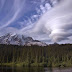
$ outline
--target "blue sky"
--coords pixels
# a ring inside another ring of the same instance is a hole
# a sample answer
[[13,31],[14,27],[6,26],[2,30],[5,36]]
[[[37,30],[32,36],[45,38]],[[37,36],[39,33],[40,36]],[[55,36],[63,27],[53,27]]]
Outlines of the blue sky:
[[[72,37],[71,38],[72,33],[71,30],[72,32],[71,28],[72,30],[71,16],[70,12],[72,11],[70,8],[71,8],[71,4],[69,3],[72,3],[72,1],[70,0],[0,0],[0,35],[3,35],[10,32],[12,33],[16,33],[25,35],[33,37],[35,39],[43,41],[49,43],[57,42],[62,43],[72,43],[71,39]],[[62,10],[66,9],[65,10],[65,11]]]

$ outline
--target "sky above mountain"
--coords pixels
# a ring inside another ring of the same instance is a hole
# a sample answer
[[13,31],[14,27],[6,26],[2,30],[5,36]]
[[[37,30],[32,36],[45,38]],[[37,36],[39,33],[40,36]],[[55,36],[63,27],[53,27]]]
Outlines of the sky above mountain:
[[43,41],[49,43],[57,42],[62,43],[72,43],[72,19],[71,21],[72,17],[72,0],[0,0],[0,34],[1,36],[7,33],[15,33],[22,34],[24,35],[33,37],[35,39]]

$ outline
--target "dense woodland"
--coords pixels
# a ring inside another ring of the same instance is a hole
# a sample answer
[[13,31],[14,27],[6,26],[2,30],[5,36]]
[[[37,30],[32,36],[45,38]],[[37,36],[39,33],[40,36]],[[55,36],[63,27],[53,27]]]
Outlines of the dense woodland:
[[41,66],[48,67],[46,66],[51,67],[65,67],[72,66],[72,44],[64,44],[60,45],[56,44],[54,45],[49,45],[44,47],[38,46],[28,46],[30,47],[26,46],[22,46],[10,45],[0,45],[0,66],[6,65],[13,66],[24,66],[22,67],[27,66]]

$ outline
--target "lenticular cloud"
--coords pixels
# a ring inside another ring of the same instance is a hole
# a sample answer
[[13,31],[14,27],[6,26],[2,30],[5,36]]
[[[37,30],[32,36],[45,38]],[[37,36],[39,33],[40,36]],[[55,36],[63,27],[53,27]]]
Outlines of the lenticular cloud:
[[36,24],[32,30],[31,31],[31,32],[30,31],[29,29],[29,33],[30,33],[35,34],[34,35],[36,34],[35,33],[39,35],[40,34],[45,34],[50,38],[52,38],[50,39],[54,42],[56,42],[64,40],[69,40],[69,39],[72,35],[72,0],[61,0],[58,5],[57,5],[49,11],[44,14]]
[[[58,0],[59,1],[59,2],[57,5],[56,2],[57,0],[56,0],[50,0],[54,2],[55,6],[42,15],[41,16],[39,20],[33,24],[29,25],[26,27],[25,27],[19,31],[15,31],[18,32],[20,35],[20,33],[26,35],[34,37],[35,39],[46,40],[48,39],[49,41],[52,40],[54,42],[58,42],[67,40],[67,41],[71,42],[72,40],[72,0]],[[28,10],[25,10],[29,8],[25,8],[29,5],[27,4],[26,6],[26,0],[0,0],[0,30],[2,32],[1,30],[5,30],[3,29],[8,26],[12,23],[17,20],[22,16],[23,16],[25,11],[26,11]]]

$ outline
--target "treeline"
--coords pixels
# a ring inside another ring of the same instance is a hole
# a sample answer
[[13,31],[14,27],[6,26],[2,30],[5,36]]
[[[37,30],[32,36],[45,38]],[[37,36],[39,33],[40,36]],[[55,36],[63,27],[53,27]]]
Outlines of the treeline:
[[57,45],[51,45],[43,47],[37,46],[28,46],[30,47],[26,46],[22,46],[10,45],[0,45],[0,66],[6,65],[13,66],[41,66],[48,67],[46,66],[51,67],[65,67],[72,66],[72,44],[64,44],[60,45],[56,44]]

